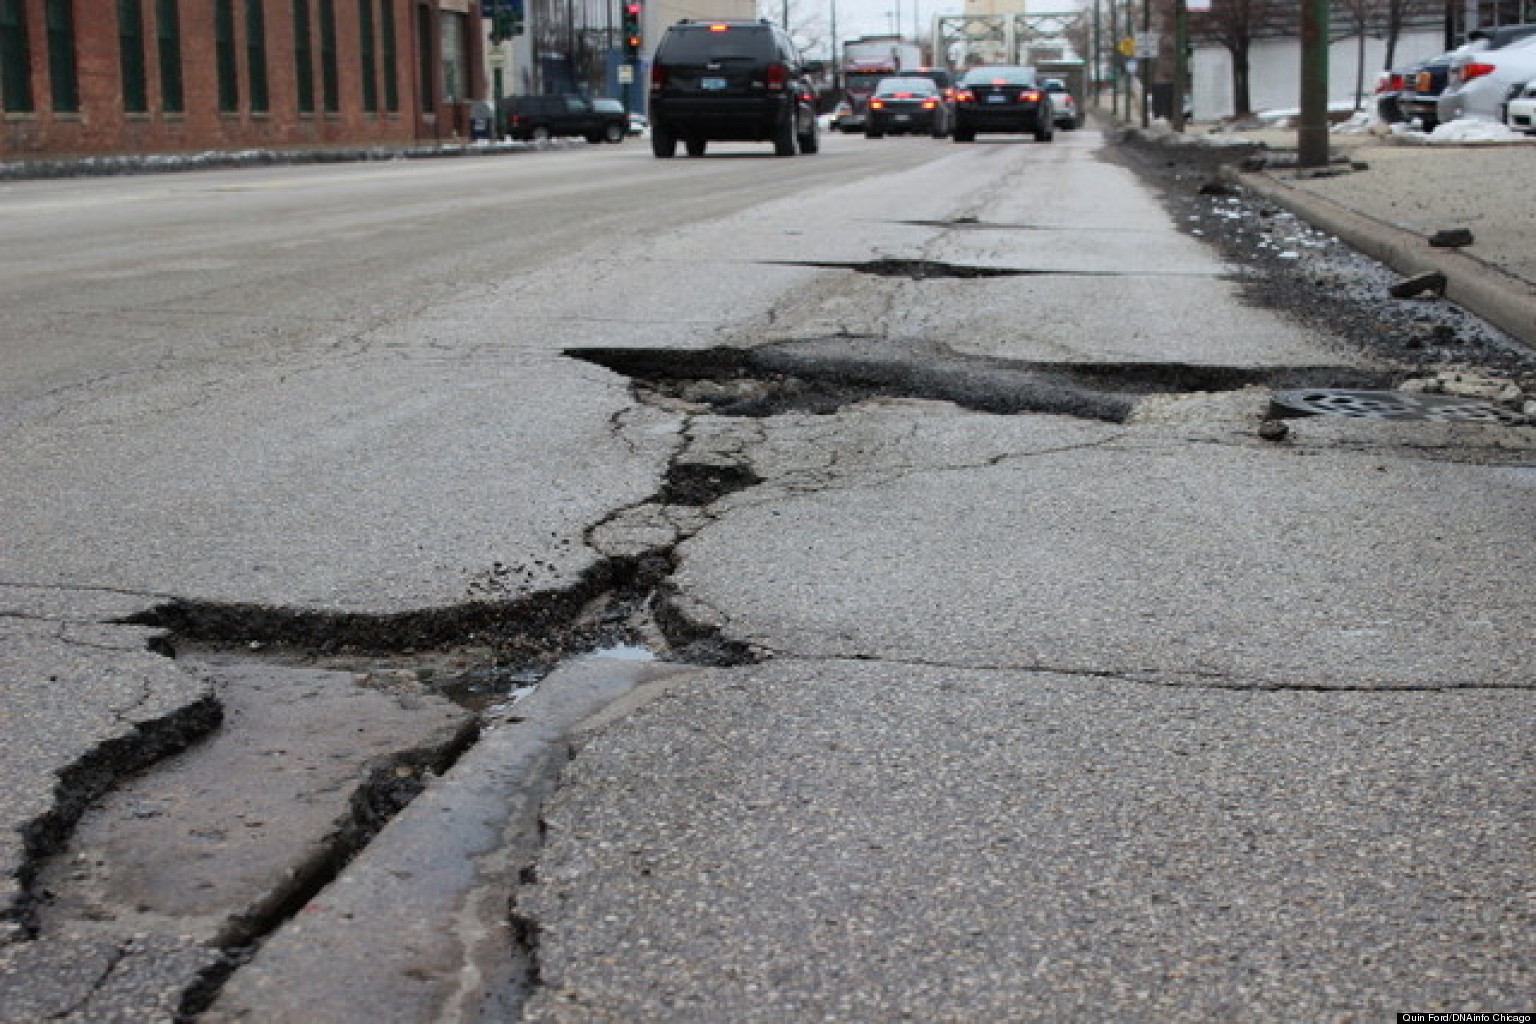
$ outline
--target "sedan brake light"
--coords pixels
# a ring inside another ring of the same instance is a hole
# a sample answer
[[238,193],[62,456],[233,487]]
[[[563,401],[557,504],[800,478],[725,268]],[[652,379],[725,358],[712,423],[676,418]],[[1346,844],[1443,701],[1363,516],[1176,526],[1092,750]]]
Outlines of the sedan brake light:
[[969,89],[957,89],[954,95],[955,102],[970,102],[974,101],[974,95]]
[[1459,81],[1464,82],[1480,77],[1491,74],[1498,69],[1495,65],[1477,62],[1472,62],[1464,65],[1459,69]]
[[936,100],[929,99],[923,101],[922,106],[923,109],[931,110],[936,108],[937,104]]
[[871,99],[869,102],[869,108],[877,110],[884,108],[884,101],[879,99]]
[[1028,90],[1020,93],[1019,97],[1019,101],[1025,103],[1038,102],[1041,95],[1038,91]]

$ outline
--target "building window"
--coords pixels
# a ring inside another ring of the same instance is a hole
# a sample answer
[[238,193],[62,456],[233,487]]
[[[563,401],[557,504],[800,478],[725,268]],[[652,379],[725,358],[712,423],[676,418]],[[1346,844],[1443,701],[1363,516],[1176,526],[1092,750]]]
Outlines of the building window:
[[309,0],[293,0],[293,9],[296,77],[298,110],[303,113],[313,113],[315,108],[314,97],[314,73]]
[[436,94],[435,69],[430,46],[433,35],[433,11],[425,6],[418,6],[416,19],[418,44],[417,48],[419,100],[423,114],[436,115]]
[[218,108],[222,113],[237,113],[239,108],[239,95],[234,22],[233,0],[216,0],[214,5],[215,55],[217,74]]
[[320,18],[322,73],[324,108],[326,112],[334,113],[339,111],[339,75],[334,0],[320,0]]
[[0,0],[0,108],[7,112],[24,112],[33,110],[33,99],[30,78],[30,55],[27,36],[24,0]]
[[442,99],[449,104],[464,100],[465,86],[465,15],[453,12],[442,12],[440,25],[441,39]]
[[392,113],[400,111],[400,100],[397,73],[397,63],[398,55],[395,29],[394,0],[383,0],[381,21],[383,52],[383,69],[386,109]]
[[181,40],[179,10],[179,0],[157,0],[156,15],[157,46],[161,92],[161,108],[168,112],[183,112],[185,108],[181,56]]
[[141,0],[117,0],[119,49],[122,83],[123,105],[125,111],[131,113],[143,113],[148,111],[143,13]]
[[360,68],[363,97],[363,109],[368,112],[378,112],[377,64],[375,45],[374,6],[373,0],[359,0]]
[[264,0],[246,0],[246,43],[247,69],[249,80],[249,104],[251,112],[267,112],[269,108],[267,61],[265,47]]
[[57,112],[76,112],[80,109],[75,54],[75,39],[72,6],[71,0],[47,0],[45,16],[52,109]]

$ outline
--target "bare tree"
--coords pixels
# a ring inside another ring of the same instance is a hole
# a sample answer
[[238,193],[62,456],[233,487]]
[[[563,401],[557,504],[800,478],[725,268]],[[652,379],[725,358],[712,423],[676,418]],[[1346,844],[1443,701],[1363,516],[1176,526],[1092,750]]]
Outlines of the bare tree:
[[1250,51],[1255,40],[1285,34],[1289,26],[1293,32],[1298,10],[1293,0],[1214,0],[1210,11],[1191,15],[1190,26],[1191,38],[1198,42],[1206,42],[1225,47],[1231,56],[1235,116],[1242,117],[1252,114],[1250,70]]

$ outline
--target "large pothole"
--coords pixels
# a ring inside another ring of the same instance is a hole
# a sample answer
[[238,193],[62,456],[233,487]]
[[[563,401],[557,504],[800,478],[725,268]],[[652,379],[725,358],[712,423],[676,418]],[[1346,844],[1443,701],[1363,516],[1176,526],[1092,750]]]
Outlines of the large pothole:
[[633,378],[638,388],[669,398],[703,405],[723,416],[766,417],[790,412],[831,413],[847,405],[875,397],[901,397],[948,401],[967,409],[1003,415],[1044,413],[1123,423],[1137,402],[1149,395],[1237,390],[1248,387],[1391,387],[1400,377],[1390,372],[1343,366],[1254,367],[1151,362],[1112,363],[1013,361],[965,355],[937,345],[901,346],[862,338],[836,337],[774,344],[757,348],[715,348],[697,351],[625,348],[569,349],[568,354]]

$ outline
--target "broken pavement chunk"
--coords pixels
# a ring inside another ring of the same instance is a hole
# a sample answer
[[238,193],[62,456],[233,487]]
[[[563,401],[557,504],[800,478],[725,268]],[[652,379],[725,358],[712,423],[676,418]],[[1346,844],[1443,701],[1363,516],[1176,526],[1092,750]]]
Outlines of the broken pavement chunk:
[[1444,296],[1448,282],[1446,275],[1438,271],[1431,271],[1405,279],[1391,287],[1390,294],[1396,298],[1411,298],[1426,292],[1431,292],[1439,296]]
[[1447,248],[1454,248],[1472,245],[1475,240],[1470,229],[1462,228],[1438,230],[1429,240],[1429,244],[1434,247]]

